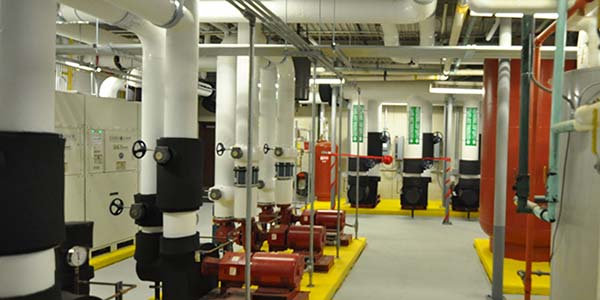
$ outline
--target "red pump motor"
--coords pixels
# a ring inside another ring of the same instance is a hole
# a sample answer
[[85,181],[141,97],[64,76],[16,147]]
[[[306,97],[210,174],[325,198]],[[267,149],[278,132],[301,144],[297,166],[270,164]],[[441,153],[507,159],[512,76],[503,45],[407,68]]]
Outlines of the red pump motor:
[[[299,287],[304,271],[305,265],[303,256],[296,254],[267,253],[259,252],[252,255],[251,262],[251,283],[259,287],[253,294],[252,299],[256,300],[267,299],[303,300],[308,298],[308,294],[304,292],[299,292]],[[218,274],[218,278],[221,282],[221,290],[224,294],[228,289],[242,287],[245,280],[245,253],[226,252],[220,260],[216,258],[205,258],[202,265],[202,274],[206,276]]]
[[[289,249],[294,250],[294,253],[302,254],[304,257],[308,257],[310,249],[310,226],[304,225],[294,225],[290,226],[284,225],[279,225],[272,228],[268,236],[269,251],[283,251]],[[333,266],[334,260],[332,256],[323,255],[326,244],[326,231],[325,227],[319,226],[314,226],[314,234],[313,239],[315,262],[315,271],[320,272],[328,272],[331,267]]]
[[[315,210],[315,225],[322,226],[326,228],[327,232],[336,232],[337,228],[337,210]],[[310,211],[308,210],[303,211],[300,219],[300,223],[304,225],[310,225]],[[340,231],[344,231],[346,215],[345,211],[340,211]]]

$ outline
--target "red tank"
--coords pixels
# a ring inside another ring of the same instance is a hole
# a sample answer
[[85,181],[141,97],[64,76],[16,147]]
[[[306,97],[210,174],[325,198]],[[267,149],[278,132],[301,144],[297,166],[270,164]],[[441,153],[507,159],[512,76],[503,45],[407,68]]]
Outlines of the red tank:
[[[337,229],[337,210],[315,210],[315,225],[324,226],[328,232],[335,232]],[[310,225],[310,210],[304,210],[300,218],[300,223],[304,225]],[[345,219],[346,215],[345,211],[340,211],[340,231],[343,231],[345,226]]]
[[[295,289],[298,287],[301,281],[305,265],[303,256],[296,254],[266,253],[259,252],[252,255],[251,262],[251,276],[252,284],[261,287]],[[243,283],[245,278],[245,253],[226,252],[218,264],[218,277],[220,281],[234,283]],[[214,269],[211,266],[203,267],[203,273],[207,273]]]
[[[480,224],[482,228],[490,237],[490,247],[492,242],[494,205],[495,162],[497,95],[498,71],[498,60],[492,59],[486,59],[484,65],[484,79],[485,93],[482,108],[482,142],[481,165],[480,214]],[[505,257],[514,259],[525,260],[526,214],[516,214],[516,207],[513,200],[515,193],[512,188],[515,182],[518,171],[520,81],[520,60],[511,60],[511,81],[510,102],[507,188],[506,231]],[[541,91],[538,106],[534,110],[537,114],[538,121],[534,131],[536,138],[536,154],[529,158],[534,160],[535,165],[533,174],[542,175],[548,163],[550,115],[551,109],[551,95]],[[535,232],[533,257],[534,261],[545,261],[549,260],[550,234],[550,224],[535,219],[534,227]],[[538,77],[543,84],[550,86],[553,64],[552,60],[543,60],[541,64],[541,73]],[[545,195],[545,189],[543,180],[537,180],[536,184],[531,186],[531,195]],[[575,64],[571,61],[566,64],[568,69],[573,68]]]
[[[332,152],[332,144],[328,141],[319,141],[315,146],[316,159],[315,162],[315,193],[317,200],[322,201],[330,201],[330,190],[332,186],[337,186],[337,172],[335,172],[335,180],[333,184],[331,184],[331,175],[332,169],[335,169],[337,164],[337,159],[335,164],[331,166],[331,161],[332,157],[323,153]],[[337,153],[337,146],[335,151]]]

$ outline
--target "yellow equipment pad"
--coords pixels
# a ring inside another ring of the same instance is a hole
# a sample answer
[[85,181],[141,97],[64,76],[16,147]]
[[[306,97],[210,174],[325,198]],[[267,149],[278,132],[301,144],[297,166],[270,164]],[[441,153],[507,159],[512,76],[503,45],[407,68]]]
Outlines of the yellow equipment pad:
[[[328,273],[319,273],[315,272],[313,275],[313,287],[308,288],[309,276],[308,272],[304,274],[301,285],[301,290],[304,291],[310,292],[309,299],[312,300],[331,300],[349,273],[365,248],[366,246],[366,238],[359,238],[352,241],[348,247],[340,247],[340,259],[335,259],[335,263]],[[336,246],[327,246],[324,251],[325,255],[336,256]]]
[[[303,276],[300,290],[310,292],[309,297],[310,300],[331,300],[347,276],[362,253],[366,246],[366,238],[359,238],[352,241],[348,247],[340,247],[340,259],[335,259],[335,263],[328,273],[313,273],[313,287],[308,287],[309,279],[309,275],[307,271]],[[324,254],[335,257],[336,253],[336,249],[335,246],[327,246],[324,250]],[[150,300],[154,300],[154,296],[147,299]]]
[[96,271],[103,268],[126,259],[132,257],[135,251],[135,247],[134,245],[128,246],[105,254],[99,255],[90,259],[90,264]]
[[[402,210],[400,204],[400,199],[382,199],[380,203],[374,208],[359,208],[359,214],[374,215],[400,215],[411,216],[411,210]],[[442,204],[442,200],[429,200],[427,210],[414,210],[414,216],[437,217],[445,217],[445,209]],[[345,211],[349,214],[353,214],[355,212],[355,208],[351,207],[349,203],[344,199],[341,199],[342,204],[341,209]],[[315,209],[330,209],[330,201],[315,201]],[[450,210],[450,217],[461,217],[466,218],[468,214],[466,212],[454,211]],[[478,212],[470,212],[470,218],[478,218]]]
[[[525,262],[519,260],[504,258],[504,285],[503,289],[505,294],[517,294],[521,295],[524,294],[524,286],[521,279],[517,274],[517,270],[525,270]],[[493,256],[489,246],[489,239],[474,239],[474,246],[486,273],[487,273],[489,279],[492,280],[493,260]],[[543,295],[548,296],[550,293],[550,276],[540,276],[532,275],[532,295]],[[532,270],[535,271],[550,272],[550,266],[548,262],[534,262],[532,265]]]

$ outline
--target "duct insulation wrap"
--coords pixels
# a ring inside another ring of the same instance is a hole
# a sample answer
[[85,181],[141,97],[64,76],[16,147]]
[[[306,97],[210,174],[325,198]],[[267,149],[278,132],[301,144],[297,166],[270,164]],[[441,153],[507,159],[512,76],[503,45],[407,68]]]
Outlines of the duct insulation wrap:
[[[235,144],[236,115],[232,113],[235,109],[236,105],[236,77],[237,79],[236,70],[237,64],[236,57],[230,56],[219,56],[217,59],[217,72],[216,112],[215,119],[216,123],[215,136],[215,144],[221,143],[226,147],[230,147]],[[232,174],[234,167],[234,160],[227,152],[220,156],[215,156],[215,184],[214,188],[219,190],[221,195],[219,199],[212,199],[214,202],[214,217],[220,219],[227,219],[233,217],[234,193],[234,178]],[[223,43],[231,44],[237,42],[237,36],[231,35],[224,38]]]
[[[249,56],[237,56],[236,92],[236,106],[235,113],[236,117],[235,134],[236,141],[235,147],[240,149],[242,153],[241,157],[237,157],[234,163],[236,168],[246,168],[247,159],[249,156],[249,151],[252,151],[252,166],[256,168],[262,152],[257,150],[262,147],[262,145],[258,145],[258,128],[259,114],[258,89],[256,85],[252,87],[252,111],[250,111],[253,125],[251,128],[252,141],[251,139],[252,148],[248,150],[248,123],[249,107],[248,103],[249,95]],[[245,219],[246,215],[246,204],[247,200],[245,183],[243,186],[239,181],[234,192],[234,217],[237,219]],[[239,44],[249,44],[250,27],[248,23],[239,23],[237,40]],[[252,187],[252,204],[250,208],[252,215],[256,215],[257,193],[256,187]],[[255,84],[259,75],[259,68],[255,67],[253,74],[253,84]],[[258,66],[259,59],[255,57],[254,66]],[[257,26],[255,31],[259,32],[261,27]]]
[[259,104],[259,145],[266,145],[272,149],[268,153],[262,156],[259,165],[259,179],[263,184],[258,193],[257,203],[267,205],[275,205],[275,196],[274,192],[275,186],[275,158],[274,147],[276,143],[276,130],[273,130],[273,117],[277,115],[277,103],[276,99],[277,93],[276,85],[277,81],[277,69],[269,62],[266,67],[260,69]]
[[276,157],[276,162],[282,164],[286,164],[292,168],[291,172],[292,177],[288,178],[279,177],[275,184],[275,200],[277,205],[291,205],[294,195],[293,179],[295,175],[295,164],[297,153],[295,146],[294,117],[295,117],[295,70],[294,63],[291,57],[286,57],[282,62],[277,65],[277,84],[278,88],[277,93],[277,125],[275,129],[276,133],[276,146],[281,148],[283,152],[282,155]]
[[430,102],[419,97],[414,96],[408,99],[407,118],[407,129],[408,129],[405,148],[405,159],[421,159],[423,154],[423,133],[430,133],[432,130],[432,105]]
[[462,133],[461,146],[461,160],[471,161],[475,161],[479,160],[479,141],[480,109],[480,105],[478,101],[465,101],[463,108]]

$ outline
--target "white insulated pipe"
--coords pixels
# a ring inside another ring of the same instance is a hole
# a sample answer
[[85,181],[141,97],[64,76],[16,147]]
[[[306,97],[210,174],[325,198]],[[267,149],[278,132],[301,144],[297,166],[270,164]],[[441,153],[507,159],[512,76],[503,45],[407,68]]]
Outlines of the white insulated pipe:
[[[463,0],[462,0],[457,3],[454,17],[450,36],[448,44],[450,46],[455,46],[457,45],[461,35],[463,25],[469,10],[469,5],[465,4]],[[443,74],[448,74],[452,65],[453,60],[448,58],[444,65]]]
[[[164,137],[191,138],[198,138],[198,102],[197,98],[198,80],[197,66],[198,58],[199,28],[197,20],[197,1],[193,0],[186,2],[181,19],[176,25],[166,30],[165,45],[165,71],[164,133]],[[197,217],[196,210],[176,213],[163,211],[164,237],[168,238],[192,236],[197,233]]]
[[[461,160],[474,161],[479,160],[479,143],[480,121],[480,101],[469,100],[471,101],[465,101],[463,105],[462,114],[463,115],[462,122],[461,156]],[[472,137],[473,133],[476,138],[473,144],[469,137]],[[466,131],[468,130],[476,130],[475,133]],[[473,124],[477,128],[472,128]],[[470,122],[472,124],[467,124]]]
[[[274,0],[261,2],[279,17],[286,19],[288,23],[335,23],[377,23],[410,24],[417,23],[433,14],[437,5],[437,1],[399,0],[373,0],[369,1],[359,0],[341,0],[335,8],[335,18],[333,4],[324,2],[320,12],[318,5],[308,5],[305,0]],[[223,0],[202,0],[200,4],[200,11],[199,20],[203,23],[238,23],[247,21],[235,7]]]
[[[3,94],[0,98],[0,130],[11,131],[54,132],[54,113],[48,112],[54,112],[55,42],[55,26],[54,13],[56,6],[55,1],[31,0],[17,1],[3,0],[0,12],[0,64],[2,72],[0,72],[0,90]],[[43,12],[44,9],[50,9],[53,13]]]
[[[219,56],[217,59],[217,85],[215,122],[216,122],[215,143],[222,143],[226,147],[230,147],[235,144],[236,115],[233,112],[236,105],[236,57],[230,56]],[[230,155],[224,154],[225,155],[215,157],[215,185],[212,189],[219,189],[221,198],[217,199],[212,199],[214,202],[214,210],[213,214],[216,219],[228,219],[233,218],[234,213],[233,209],[234,197],[234,180],[232,173],[234,166],[234,161]],[[231,35],[224,38],[223,43],[229,44],[237,43],[237,35]],[[213,194],[209,191],[209,195]]]
[[[275,130],[276,134],[276,146],[282,148],[284,154],[276,158],[277,162],[295,163],[297,154],[295,146],[294,118],[295,116],[295,71],[293,62],[291,57],[286,57],[282,62],[277,65],[277,83],[278,87],[277,96],[277,111],[276,126]],[[293,179],[277,180],[275,184],[275,200],[277,205],[291,205],[294,194]]]
[[[427,133],[432,131],[432,103],[417,96],[412,96],[407,101],[408,105],[407,110],[407,134],[405,140],[405,151],[404,156],[408,159],[418,159],[422,158],[423,144],[422,137],[423,133]],[[411,111],[414,111],[414,119],[410,120],[412,115]],[[414,135],[412,143],[411,141],[411,135]],[[415,129],[413,133],[410,132],[413,128]]]
[[[252,142],[253,148],[249,150],[247,145],[248,137],[248,97],[249,87],[248,82],[249,56],[237,56],[237,63],[236,86],[236,107],[235,111],[236,117],[235,135],[236,143],[235,145],[241,149],[243,153],[242,157],[235,160],[235,167],[246,167],[248,151],[252,151],[252,165],[256,167],[262,153],[258,151],[258,126],[253,126],[252,131]],[[247,195],[245,186],[239,186],[235,188],[234,205],[234,217],[237,219],[246,219],[246,209],[250,210],[250,213],[253,217],[257,212],[257,189],[253,186],[252,191],[251,207],[247,208]],[[249,44],[250,25],[246,22],[238,23],[238,34],[237,38],[239,44]],[[253,124],[258,124],[258,110],[259,106],[258,103],[252,106],[253,110],[251,112]],[[254,78],[258,78],[259,72],[259,68],[255,68],[254,74]],[[254,101],[258,100],[257,88],[253,89],[256,93],[253,97]],[[259,65],[257,59],[255,59],[255,65]],[[246,179],[250,184],[250,178]],[[256,31],[260,30],[258,25]]]
[[118,94],[119,90],[123,89],[125,86],[126,81],[123,79],[116,77],[112,76],[103,80],[101,84],[100,83],[99,93],[99,97],[110,98],[116,98]]
[[142,4],[140,0],[104,0],[125,10],[132,12],[141,17],[160,27],[169,28],[176,26],[185,15],[184,0],[144,0]]
[[[54,118],[55,32],[55,16],[56,2],[51,0],[24,0],[20,1],[2,0],[0,4],[0,66],[2,66],[0,74],[0,90],[2,94],[0,101],[0,131],[54,132]],[[54,249],[50,248],[23,254],[0,256],[0,299],[9,299],[41,292],[55,285],[55,258]],[[17,212],[27,218],[27,211]],[[31,220],[39,223],[44,220]]]
[[435,36],[436,18],[435,14],[419,22],[419,26],[420,46],[435,46]]
[[[277,80],[277,71],[276,66],[269,61],[266,66],[260,69],[259,106],[259,145],[267,145],[273,149],[276,141],[276,133],[273,129],[273,119],[277,114],[277,100],[276,102],[277,90],[276,86]],[[258,192],[258,204],[275,205],[275,196],[274,192],[275,186],[275,156],[272,149],[268,154],[264,155],[260,161],[259,166],[259,180],[263,182],[263,187]]]
[[380,122],[381,104],[379,101],[375,100],[369,100],[367,106],[367,132],[379,132],[380,130]]
[[[557,10],[557,0],[529,0],[525,1],[519,0],[468,0],[471,10],[478,13],[522,13],[526,14],[543,13],[555,13]],[[575,0],[568,0],[568,7],[571,7],[575,2]]]

